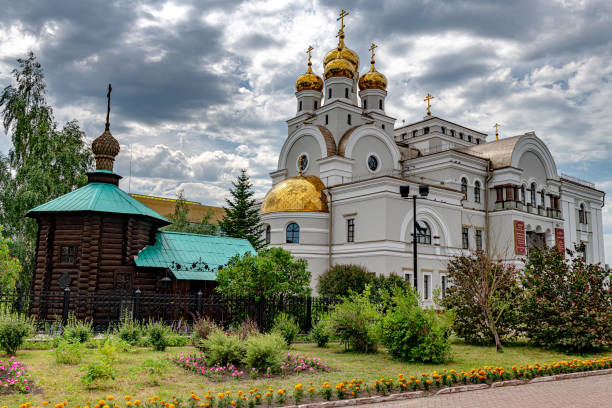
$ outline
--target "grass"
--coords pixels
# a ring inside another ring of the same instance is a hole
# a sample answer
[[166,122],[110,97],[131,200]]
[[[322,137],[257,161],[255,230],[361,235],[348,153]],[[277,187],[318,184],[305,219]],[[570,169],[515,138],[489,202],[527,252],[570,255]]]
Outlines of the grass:
[[[143,348],[138,348],[128,353],[122,353],[115,369],[116,379],[99,389],[88,389],[79,381],[83,373],[80,365],[70,365],[56,364],[52,351],[19,350],[16,357],[25,364],[41,393],[33,395],[0,395],[0,406],[15,407],[22,403],[29,402],[36,406],[46,399],[52,402],[67,401],[69,405],[83,404],[88,400],[95,401],[109,394],[122,399],[125,394],[142,399],[156,395],[163,399],[173,396],[187,398],[191,390],[203,395],[208,389],[214,392],[246,390],[253,388],[286,388],[290,395],[296,383],[308,384],[311,380],[317,389],[325,381],[335,384],[341,381],[360,378],[369,383],[383,376],[396,376],[400,373],[408,376],[445,368],[463,371],[487,365],[501,366],[509,368],[514,365],[552,362],[576,358],[583,359],[603,356],[599,355],[569,355],[525,345],[506,346],[503,353],[496,353],[494,347],[472,346],[456,341],[452,345],[453,361],[444,365],[405,363],[392,359],[382,350],[375,354],[358,354],[345,352],[340,344],[332,344],[327,348],[319,348],[309,343],[293,345],[291,351],[320,358],[332,367],[332,372],[252,380],[248,378],[238,381],[214,382],[204,377],[190,373],[167,361],[166,355],[183,351],[191,353],[198,351],[191,347],[172,348],[162,353]],[[163,363],[163,377],[157,386],[157,378],[150,377],[147,359]],[[94,356],[95,350],[84,351],[83,362],[90,361]]]

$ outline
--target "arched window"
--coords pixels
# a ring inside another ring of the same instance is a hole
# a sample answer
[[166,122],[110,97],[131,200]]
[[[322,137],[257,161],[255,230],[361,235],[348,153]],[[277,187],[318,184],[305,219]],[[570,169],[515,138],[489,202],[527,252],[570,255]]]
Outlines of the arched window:
[[532,207],[536,208],[536,185],[537,184],[533,183],[531,185],[530,195],[531,203]]
[[579,213],[579,223],[583,224],[587,224],[587,215],[584,204],[582,203],[580,204]]
[[524,185],[522,185],[521,188],[521,200],[523,205],[527,204],[526,203],[526,189]]
[[474,200],[476,203],[480,203],[481,201],[481,186],[479,181],[475,181],[474,188]]
[[461,179],[461,192],[467,195],[468,187],[468,183],[466,178],[465,177]]
[[332,97],[332,88],[329,88],[328,93],[328,99],[331,99]]
[[546,207],[545,202],[545,192],[543,188],[540,193],[540,200],[542,208],[544,208]]
[[383,102],[382,100],[383,99],[379,100],[379,109],[382,110],[383,110]]
[[271,226],[269,225],[266,226],[265,235],[265,242],[266,244],[270,244],[271,240]]
[[431,244],[431,232],[430,228],[426,222],[422,221],[417,221],[416,227],[417,233],[417,243],[422,244]]
[[318,107],[318,101],[314,101],[314,109],[316,110]]
[[291,223],[287,226],[286,231],[286,243],[299,243],[299,228],[298,224],[294,223]]
[[349,92],[348,88],[345,88],[345,98],[348,98],[349,96]]
[[299,101],[298,107],[298,111],[301,111],[302,109],[302,101]]
[[364,99],[363,102],[363,109],[367,109],[367,99]]

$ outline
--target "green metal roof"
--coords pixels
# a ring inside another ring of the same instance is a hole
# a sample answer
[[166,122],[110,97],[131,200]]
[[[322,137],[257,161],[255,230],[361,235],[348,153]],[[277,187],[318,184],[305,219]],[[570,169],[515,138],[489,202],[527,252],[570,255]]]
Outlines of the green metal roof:
[[216,280],[217,270],[228,262],[235,255],[249,252],[254,254],[256,252],[248,240],[234,238],[165,231],[157,231],[155,244],[148,246],[141,250],[135,260],[136,265],[140,267],[146,267],[167,268],[175,275],[176,279],[185,280]]
[[126,193],[113,184],[98,182],[94,182],[39,206],[29,211],[26,215],[30,216],[40,213],[70,212],[87,211],[137,215],[145,216],[159,220],[166,224],[171,224],[168,220]]

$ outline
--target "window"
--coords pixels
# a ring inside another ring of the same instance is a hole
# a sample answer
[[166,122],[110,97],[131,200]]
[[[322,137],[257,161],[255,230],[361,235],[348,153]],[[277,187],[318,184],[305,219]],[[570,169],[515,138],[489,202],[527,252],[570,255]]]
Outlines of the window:
[[347,242],[354,242],[355,225],[354,220],[355,219],[347,219]]
[[429,134],[429,127],[425,127],[423,130],[425,131],[422,133],[426,134]]
[[412,137],[417,137],[418,133],[418,130],[413,130],[412,133]]
[[329,88],[328,93],[328,99],[331,99],[332,97],[332,88]]
[[584,224],[588,224],[587,215],[584,204],[580,204],[579,215],[579,223]]
[[482,230],[476,229],[478,230],[475,230],[476,248],[478,251],[482,250]]
[[474,188],[474,200],[476,203],[480,203],[481,201],[481,186],[479,181],[475,181]]
[[316,110],[318,107],[318,101],[314,101],[314,109]]
[[480,144],[480,140],[478,137],[476,140],[476,144]]
[[532,207],[536,208],[536,184],[534,183],[531,184],[530,195],[531,203]]
[[347,124],[350,125],[351,125],[351,116],[352,115],[348,114],[347,119]]
[[299,243],[299,228],[298,224],[294,223],[292,223],[287,226],[286,231],[286,243]]
[[379,109],[382,110],[383,110],[383,102],[382,100],[383,99],[379,100]]
[[426,223],[422,221],[417,221],[416,227],[417,233],[417,243],[422,244],[431,244],[431,232],[430,228],[427,223]]
[[349,92],[348,88],[345,88],[345,98],[347,98],[347,100],[349,96]]
[[445,297],[446,293],[447,283],[447,279],[446,275],[441,275],[441,297]]
[[404,276],[404,280],[409,283],[409,284],[411,287],[413,283],[412,274],[409,273],[405,273]]
[[527,204],[526,203],[526,189],[524,185],[522,185],[521,188],[521,200],[523,205]]
[[298,108],[299,111],[303,110],[302,109],[302,101],[299,101]]
[[368,158],[367,163],[369,170],[373,172],[377,170],[379,166],[379,162],[378,158],[374,155],[370,155]]
[[468,141],[471,142],[472,142],[472,136],[470,135],[468,135]]
[[270,244],[271,240],[271,226],[269,225],[266,226],[265,237],[265,242],[266,244]]
[[446,128],[445,127],[441,127],[441,130],[442,134],[446,134]]
[[60,263],[65,264],[76,264],[76,247],[74,246],[61,246],[60,259]]
[[545,192],[543,188],[540,193],[540,200],[542,208],[545,208]]
[[307,169],[308,165],[309,162],[308,157],[306,154],[302,154],[299,158],[298,161],[297,166],[298,164],[298,171],[303,172]]
[[462,248],[465,249],[469,249],[469,231],[467,227],[462,227]]
[[405,139],[407,135],[407,133],[402,133],[401,135],[401,139],[404,140],[405,140]]
[[426,301],[427,300],[430,298],[430,275],[426,274],[424,274],[423,277],[423,285],[424,283],[423,292],[424,290],[423,297]]
[[463,133],[459,133],[459,136],[462,141],[464,138],[464,134]]
[[384,131],[385,128],[385,124],[382,124],[381,126]]
[[365,98],[363,101],[363,108],[366,109],[367,109],[367,101]]
[[468,187],[468,183],[466,178],[462,178],[461,181],[461,192],[467,195]]
[[325,115],[325,125],[328,125],[329,123],[329,119],[328,115]]
[[450,130],[451,136],[454,137],[455,137],[455,130]]

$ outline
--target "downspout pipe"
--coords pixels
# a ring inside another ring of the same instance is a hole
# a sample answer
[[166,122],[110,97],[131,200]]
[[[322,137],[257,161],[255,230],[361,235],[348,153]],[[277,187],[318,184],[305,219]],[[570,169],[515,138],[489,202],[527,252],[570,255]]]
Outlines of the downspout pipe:
[[329,199],[329,226],[328,231],[329,229],[328,240],[328,268],[332,268],[332,250],[333,228],[333,198],[331,188],[327,188],[327,191]]
[[490,160],[487,160],[487,174],[485,180],[485,219],[486,241],[486,252],[488,257],[491,257],[490,250],[490,236],[489,231],[490,233],[489,212],[489,183],[492,178],[493,174],[492,169],[492,164]]

